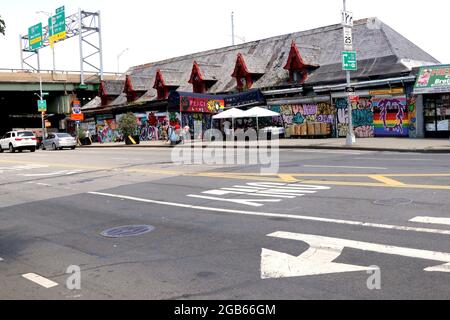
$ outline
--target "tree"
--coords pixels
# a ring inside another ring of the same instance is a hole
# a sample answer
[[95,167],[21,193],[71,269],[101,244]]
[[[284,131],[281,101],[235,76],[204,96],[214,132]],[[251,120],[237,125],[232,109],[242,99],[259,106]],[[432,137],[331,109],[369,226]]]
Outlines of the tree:
[[0,15],[0,34],[6,35],[5,34],[5,23],[3,19],[2,19]]
[[137,132],[138,128],[137,119],[135,115],[133,113],[129,112],[120,119],[118,123],[118,127],[120,131],[123,135],[125,137],[131,135],[135,135]]

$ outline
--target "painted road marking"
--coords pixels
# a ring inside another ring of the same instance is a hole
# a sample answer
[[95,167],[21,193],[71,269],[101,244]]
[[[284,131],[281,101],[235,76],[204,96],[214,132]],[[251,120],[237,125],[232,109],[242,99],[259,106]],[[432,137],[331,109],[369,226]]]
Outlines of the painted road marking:
[[389,186],[404,186],[405,184],[396,180],[386,177],[382,175],[370,175],[369,178],[370,178],[383,183]]
[[[403,158],[405,159],[397,158],[384,158],[381,160],[388,161],[402,161],[406,162],[415,161],[427,161],[425,162],[432,161],[437,161],[434,159],[425,158],[419,159],[415,159]],[[369,160],[380,161],[380,158],[355,158],[352,160]]]
[[[238,185],[231,188],[227,188],[215,189],[201,192],[209,196],[188,194],[187,197],[226,202],[231,202],[256,207],[260,207],[269,202],[279,202],[283,199],[294,199],[298,197],[302,197],[306,194],[314,194],[322,190],[330,190],[330,187],[308,185],[296,184],[261,182],[251,182],[244,186],[242,185]],[[269,200],[251,199],[236,199],[212,197],[209,195],[218,196],[239,195],[265,197],[278,198],[276,199]]]
[[20,174],[20,176],[27,177],[43,177],[49,176],[68,175],[72,175],[83,172],[82,170],[75,170],[71,171],[67,170],[64,170],[60,171],[52,172],[48,173],[32,174]]
[[287,254],[266,249],[262,249],[261,258],[261,279],[296,277],[351,272],[375,270],[374,268],[362,266],[338,263],[333,262],[341,255],[344,248],[350,248],[379,253],[420,259],[445,262],[444,264],[425,268],[424,271],[429,272],[443,272],[450,273],[450,253],[437,252],[363,242],[312,235],[283,232],[277,232],[267,235],[270,237],[291,240],[301,241],[309,244],[310,248],[300,256],[296,257]]
[[43,287],[48,289],[53,287],[58,286],[58,283],[52,281],[37,274],[33,273],[30,273],[22,275],[22,277],[31,281]]
[[417,217],[410,220],[408,221],[413,222],[429,224],[433,224],[450,225],[450,218],[445,218],[427,217]]
[[370,151],[366,152],[360,152],[341,150],[343,151],[335,150],[337,151],[323,150],[324,149],[318,150],[314,150],[304,149],[300,150],[296,149],[287,149],[291,152],[302,153],[316,153],[335,154],[341,154],[358,155],[374,153]]
[[88,194],[133,201],[152,204],[197,210],[236,214],[251,216],[277,218],[283,218],[297,220],[320,222],[364,227],[382,229],[413,232],[438,234],[441,235],[450,235],[450,230],[422,228],[404,226],[381,224],[356,221],[325,218],[309,216],[274,213],[269,213],[250,211],[227,209],[212,207],[198,206],[194,205],[146,199],[122,195],[96,192],[89,192]]
[[30,182],[26,182],[26,184],[30,184],[42,186],[48,187],[52,187],[51,186],[50,184],[42,183]]
[[383,167],[369,167],[351,166],[336,166],[318,165],[304,165],[304,167],[317,168],[331,168],[354,169],[362,169],[381,170],[386,170],[389,168]]
[[[333,177],[340,178],[351,178],[357,177],[362,178],[371,176],[374,173],[364,174],[351,174],[319,173],[295,173],[277,174],[241,173],[219,172],[191,172],[171,170],[130,168],[122,168],[115,166],[99,166],[72,164],[52,163],[50,167],[71,168],[77,168],[85,170],[108,171],[114,171],[130,173],[138,173],[142,174],[174,176],[200,177],[219,178],[241,180],[271,181],[276,182],[282,181],[287,182],[299,182],[317,185],[328,185],[358,187],[391,188],[413,189],[436,190],[450,190],[450,185],[415,184],[393,185],[389,185],[385,183],[379,183],[355,181],[340,181],[322,180],[304,179],[308,177],[323,178],[329,178]],[[412,177],[420,178],[445,177],[450,177],[449,173],[397,174],[383,174],[382,177]],[[12,163],[33,164],[32,162],[18,161],[0,160],[0,163]],[[282,176],[290,179],[287,181],[282,178]]]
[[216,201],[223,202],[227,202],[245,205],[255,207],[260,207],[264,205],[262,202],[267,203],[267,202],[276,203],[281,201],[281,199],[229,199],[214,197],[198,195],[187,195],[188,197]]
[[27,164],[25,165],[19,165],[8,167],[0,167],[0,172],[4,172],[19,171],[26,171],[44,168],[48,168],[49,166],[50,165],[36,164]]

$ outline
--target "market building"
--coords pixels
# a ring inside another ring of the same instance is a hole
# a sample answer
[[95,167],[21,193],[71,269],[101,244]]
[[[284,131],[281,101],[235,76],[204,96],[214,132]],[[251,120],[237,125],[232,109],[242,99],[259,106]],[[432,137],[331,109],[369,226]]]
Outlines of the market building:
[[[254,106],[262,106],[282,114],[285,128],[287,137],[341,137],[347,134],[348,123],[345,74],[342,70],[342,25],[332,25],[325,27],[289,34],[151,63],[130,68],[120,83],[122,90],[119,95],[110,93],[107,88],[113,85],[105,81],[99,93],[100,98],[85,106],[84,111],[89,119],[95,119],[100,142],[114,139],[118,118],[126,112],[133,112],[139,117],[142,140],[158,140],[161,124],[165,121],[190,125],[201,122],[207,129],[211,124],[210,118],[213,114],[232,107],[248,108]],[[352,113],[356,137],[420,137],[421,130],[418,126],[422,115],[417,113],[414,85],[416,81],[415,67],[436,65],[440,62],[375,17],[356,21],[353,28],[354,45],[358,54],[358,71],[352,72],[352,85],[356,91],[356,98],[352,100]],[[198,132],[191,132],[194,137],[202,137]]]

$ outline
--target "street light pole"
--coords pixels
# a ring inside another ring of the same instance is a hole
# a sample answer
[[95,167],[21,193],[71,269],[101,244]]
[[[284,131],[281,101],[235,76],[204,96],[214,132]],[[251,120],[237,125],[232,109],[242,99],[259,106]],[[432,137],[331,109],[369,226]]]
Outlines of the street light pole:
[[[52,19],[52,35],[54,35],[54,23],[52,14],[48,12],[42,11],[38,11],[37,14],[41,13],[45,15],[51,19]],[[53,72],[54,74],[56,69],[55,64],[55,52],[54,43],[51,43],[52,52],[53,64]],[[49,32],[50,34],[50,29]]]
[[234,26],[234,12],[232,12],[231,14],[231,18],[232,34],[232,43],[233,47],[235,45],[235,41]]
[[[348,112],[348,122],[349,122],[347,135],[346,140],[346,144],[347,146],[351,146],[355,144],[356,143],[356,139],[354,133],[353,127],[352,112],[352,107],[351,102],[350,93],[347,93],[347,102],[348,108],[347,106]],[[346,75],[347,87],[348,89],[351,85],[351,78],[350,71],[346,71]],[[343,0],[343,9],[345,13],[347,10],[346,4],[346,0]]]
[[119,78],[120,75],[120,61],[119,63],[120,58],[125,52],[129,50],[129,48],[127,48],[125,49],[117,55],[117,72]]

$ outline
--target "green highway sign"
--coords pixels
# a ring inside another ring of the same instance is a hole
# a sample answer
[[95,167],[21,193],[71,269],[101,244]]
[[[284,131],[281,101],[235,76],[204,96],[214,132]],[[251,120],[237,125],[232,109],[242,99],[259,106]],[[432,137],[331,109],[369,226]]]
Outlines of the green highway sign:
[[46,112],[47,110],[47,104],[46,100],[38,100],[38,111],[41,112]]
[[42,23],[40,23],[33,26],[28,29],[29,45],[29,46],[31,50],[36,50],[42,47],[43,42],[42,27]]
[[356,51],[343,51],[342,54],[342,69],[345,71],[357,71],[357,55]]
[[50,40],[54,42],[65,39],[66,37],[66,33],[65,14],[64,7],[60,7],[62,8],[58,8],[55,15],[48,19],[48,24]]
[[65,7],[63,6],[56,9],[56,14],[60,13],[65,11]]

